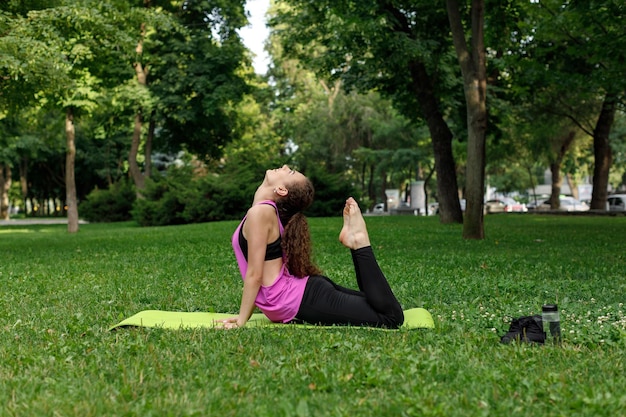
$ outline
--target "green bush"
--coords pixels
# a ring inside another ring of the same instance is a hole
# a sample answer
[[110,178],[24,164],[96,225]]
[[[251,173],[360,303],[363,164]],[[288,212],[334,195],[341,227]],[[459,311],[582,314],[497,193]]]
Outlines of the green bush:
[[[170,168],[164,176],[146,179],[146,187],[142,194],[144,198],[136,200],[133,210],[133,218],[142,226],[174,225],[215,221],[240,219],[244,216],[251,203],[253,195],[260,181],[251,170],[241,170],[219,175],[196,176],[192,166]],[[318,170],[309,174],[316,189],[316,200],[306,214],[312,217],[334,216],[339,215],[347,197],[354,194],[353,187],[339,176]]]
[[133,211],[133,217],[141,226],[172,225],[236,219],[244,215],[248,207],[255,185],[246,176],[234,175],[215,176],[211,175],[200,177],[195,176],[191,167],[170,168],[165,176],[146,180],[146,188],[143,193],[143,198],[136,201]]
[[231,175],[216,177],[206,177],[198,184],[200,191],[200,197],[186,208],[186,215],[190,220],[200,218],[200,221],[231,220],[243,218],[252,200],[252,197],[258,184],[243,176]]
[[321,169],[317,169],[312,172],[306,174],[311,180],[315,188],[315,200],[311,207],[307,210],[307,215],[311,217],[324,217],[340,215],[345,203],[346,198],[350,196],[356,197],[356,192],[353,186],[340,175],[327,173]]
[[132,208],[136,198],[136,194],[133,187],[127,181],[123,180],[110,186],[108,189],[104,190],[96,188],[88,194],[87,199],[80,204],[79,209],[80,216],[84,219],[90,222],[110,222],[127,221],[132,219]]
[[186,190],[186,194],[193,194],[193,190],[188,190],[192,184],[191,177],[191,172],[188,176],[185,169],[170,169],[167,176],[161,177],[157,176],[146,179],[145,188],[142,193],[142,197],[136,200],[133,210],[133,217],[141,226],[153,226],[182,224],[186,223],[182,215],[185,206],[183,193],[178,192],[177,190]]

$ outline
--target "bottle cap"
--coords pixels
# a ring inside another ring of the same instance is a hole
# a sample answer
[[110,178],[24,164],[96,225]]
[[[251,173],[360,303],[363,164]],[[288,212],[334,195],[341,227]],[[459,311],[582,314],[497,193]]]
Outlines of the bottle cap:
[[554,312],[558,311],[558,306],[555,304],[548,304],[542,306],[542,311],[547,312]]

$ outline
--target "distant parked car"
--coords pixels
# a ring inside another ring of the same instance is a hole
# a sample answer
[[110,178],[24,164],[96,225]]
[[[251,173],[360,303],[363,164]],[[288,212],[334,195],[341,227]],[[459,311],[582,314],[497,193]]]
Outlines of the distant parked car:
[[622,212],[626,211],[626,194],[615,194],[613,195],[609,195],[607,199],[608,209],[610,211],[617,211]]
[[[572,197],[565,196],[560,198],[560,206],[559,210],[564,211],[571,212],[575,212],[588,211],[590,206]],[[548,199],[537,205],[537,210],[551,210],[549,199]]]
[[384,203],[377,203],[374,207],[372,211],[373,211],[373,213],[381,214],[384,213],[385,206]]
[[484,209],[486,214],[493,213],[516,212],[527,212],[528,210],[525,204],[520,203],[511,198],[507,197],[503,197],[489,200],[485,202]]

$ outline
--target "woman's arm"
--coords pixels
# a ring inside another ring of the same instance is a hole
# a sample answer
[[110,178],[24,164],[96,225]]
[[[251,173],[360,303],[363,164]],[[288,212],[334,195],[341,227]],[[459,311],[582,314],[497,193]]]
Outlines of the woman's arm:
[[237,327],[243,327],[249,319],[253,312],[255,307],[255,301],[262,283],[266,250],[272,228],[277,226],[276,212],[273,206],[263,204],[259,204],[251,208],[248,212],[243,231],[248,243],[248,265],[245,277],[239,315],[224,321],[224,327],[228,328]]

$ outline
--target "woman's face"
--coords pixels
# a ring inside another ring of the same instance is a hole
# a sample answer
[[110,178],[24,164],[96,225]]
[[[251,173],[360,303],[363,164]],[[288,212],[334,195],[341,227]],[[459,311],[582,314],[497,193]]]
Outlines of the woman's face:
[[265,180],[268,185],[276,187],[281,186],[287,186],[296,182],[302,181],[306,178],[303,174],[295,170],[292,170],[288,165],[284,165],[280,168],[265,171],[266,173]]

